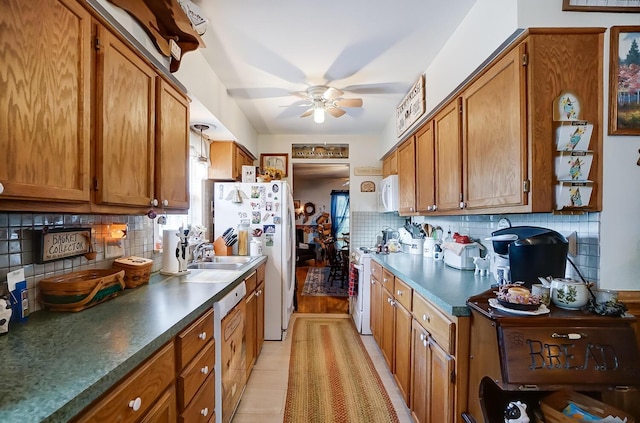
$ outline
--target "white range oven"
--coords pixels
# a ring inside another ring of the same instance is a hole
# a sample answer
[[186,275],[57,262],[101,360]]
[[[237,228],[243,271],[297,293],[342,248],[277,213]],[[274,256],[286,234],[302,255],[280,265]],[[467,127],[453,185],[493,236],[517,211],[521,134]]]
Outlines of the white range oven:
[[371,335],[370,320],[370,294],[371,288],[370,284],[371,268],[371,256],[368,248],[360,247],[352,252],[352,259],[358,272],[358,284],[356,294],[349,298],[349,307],[350,313],[355,323],[358,332],[365,335]]

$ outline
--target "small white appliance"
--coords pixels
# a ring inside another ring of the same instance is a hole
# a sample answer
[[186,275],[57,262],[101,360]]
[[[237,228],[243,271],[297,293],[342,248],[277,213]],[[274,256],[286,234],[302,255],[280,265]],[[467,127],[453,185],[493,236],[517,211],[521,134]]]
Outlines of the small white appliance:
[[358,271],[358,288],[355,296],[349,297],[349,309],[358,332],[364,335],[371,335],[370,312],[370,292],[371,288],[370,284],[371,274],[371,256],[368,249],[355,249],[353,255],[355,266]]
[[456,248],[444,248],[444,261],[447,266],[462,270],[472,270],[476,269],[472,258],[480,256],[480,250],[477,243],[472,243],[468,244],[456,244]]
[[389,175],[380,182],[379,190],[380,196],[380,205],[383,212],[399,212],[399,182],[398,175]]
[[[295,278],[295,220],[292,194],[289,184],[284,181],[274,181],[267,183],[255,183],[219,182],[214,184],[214,240],[221,236],[228,228],[237,228],[241,222],[249,222],[249,234],[258,228],[262,232],[258,238],[262,243],[262,255],[268,256],[265,273],[265,340],[277,341],[285,339],[291,314],[294,308]],[[237,254],[237,242],[233,247],[234,254]]]

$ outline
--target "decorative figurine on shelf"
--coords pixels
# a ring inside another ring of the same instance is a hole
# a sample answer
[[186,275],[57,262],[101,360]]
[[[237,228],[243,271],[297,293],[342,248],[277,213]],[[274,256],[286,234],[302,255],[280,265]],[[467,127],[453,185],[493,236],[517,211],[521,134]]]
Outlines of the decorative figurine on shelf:
[[474,274],[478,274],[481,276],[488,276],[489,274],[490,262],[490,257],[488,256],[483,257],[485,258],[479,257],[474,257],[473,260],[475,267],[475,269]]
[[520,401],[512,401],[506,406],[504,414],[504,423],[529,423],[530,419],[526,410],[528,406]]

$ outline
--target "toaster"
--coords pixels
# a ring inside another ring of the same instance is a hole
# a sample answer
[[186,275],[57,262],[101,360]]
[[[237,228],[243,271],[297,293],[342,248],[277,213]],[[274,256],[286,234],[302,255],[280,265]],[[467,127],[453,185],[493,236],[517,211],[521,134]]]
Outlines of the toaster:
[[480,256],[480,251],[478,243],[471,243],[469,244],[458,244],[458,246],[463,245],[461,253],[458,255],[456,252],[449,249],[444,249],[444,261],[447,266],[462,270],[475,270],[474,257]]

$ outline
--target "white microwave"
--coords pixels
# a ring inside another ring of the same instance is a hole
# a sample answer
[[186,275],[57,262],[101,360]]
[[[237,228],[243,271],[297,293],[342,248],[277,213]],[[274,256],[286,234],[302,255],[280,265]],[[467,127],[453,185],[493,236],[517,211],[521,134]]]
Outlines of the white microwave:
[[380,193],[379,202],[380,207],[383,212],[399,212],[399,188],[398,175],[390,175],[380,181],[379,192]]

